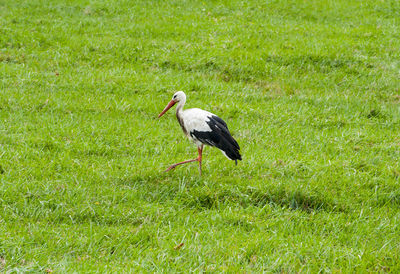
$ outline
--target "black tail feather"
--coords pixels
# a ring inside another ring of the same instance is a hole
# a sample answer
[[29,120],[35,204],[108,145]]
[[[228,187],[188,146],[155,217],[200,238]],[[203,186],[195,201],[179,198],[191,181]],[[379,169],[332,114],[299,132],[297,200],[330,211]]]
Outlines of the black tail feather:
[[[228,140],[224,138],[223,139],[222,141],[216,144],[216,147],[220,149],[224,152],[226,156],[232,160],[235,160],[236,165],[237,164],[237,160],[242,160],[242,158],[241,156],[238,148]],[[232,137],[231,138],[234,140]]]

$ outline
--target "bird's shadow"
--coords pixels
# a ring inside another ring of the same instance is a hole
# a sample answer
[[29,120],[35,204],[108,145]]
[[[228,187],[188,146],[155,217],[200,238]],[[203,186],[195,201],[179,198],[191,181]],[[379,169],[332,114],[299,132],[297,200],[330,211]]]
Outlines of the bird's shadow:
[[220,209],[228,206],[232,206],[246,208],[250,206],[262,208],[266,206],[275,207],[279,207],[291,210],[297,210],[308,213],[323,211],[328,212],[345,212],[349,210],[346,205],[340,204],[319,193],[308,192],[301,189],[286,189],[282,187],[273,187],[269,186],[261,187],[253,187],[238,185],[234,181],[230,182],[225,180],[221,183],[212,182],[207,176],[195,176],[182,173],[177,174],[160,172],[156,174],[135,175],[131,177],[117,180],[117,184],[139,189],[138,193],[140,197],[148,202],[160,203],[164,204],[173,201],[188,209],[199,211],[214,209]]

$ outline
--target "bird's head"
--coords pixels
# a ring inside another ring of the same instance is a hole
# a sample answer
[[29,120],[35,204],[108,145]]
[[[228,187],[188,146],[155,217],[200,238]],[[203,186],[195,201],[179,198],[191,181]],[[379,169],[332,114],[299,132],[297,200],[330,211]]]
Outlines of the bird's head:
[[186,96],[184,92],[182,91],[177,91],[173,96],[171,100],[164,109],[158,116],[159,117],[160,117],[165,113],[173,106],[177,103],[180,102],[185,102],[186,100]]
[[182,91],[178,91],[173,95],[172,100],[173,101],[177,102],[184,101],[186,100],[186,96],[184,92]]

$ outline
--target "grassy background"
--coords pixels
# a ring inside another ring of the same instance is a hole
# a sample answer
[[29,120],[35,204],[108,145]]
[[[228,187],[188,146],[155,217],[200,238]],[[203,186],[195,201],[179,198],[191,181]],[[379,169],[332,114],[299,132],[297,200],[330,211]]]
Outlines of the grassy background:
[[[328,0],[316,1],[90,1],[0,0],[0,269],[7,271],[81,272],[134,270],[149,271],[272,271],[281,272],[304,271],[400,271],[400,192],[399,188],[400,172],[400,4],[397,0],[367,1]],[[186,140],[172,112],[159,119],[155,118],[177,90],[185,90],[188,98],[187,107],[199,107],[213,112],[225,119],[242,148],[243,160],[237,167],[215,149],[205,148],[203,176],[199,176],[196,164],[184,165],[167,174],[162,171],[172,163],[193,158],[197,149]],[[183,242],[179,250],[173,248]]]

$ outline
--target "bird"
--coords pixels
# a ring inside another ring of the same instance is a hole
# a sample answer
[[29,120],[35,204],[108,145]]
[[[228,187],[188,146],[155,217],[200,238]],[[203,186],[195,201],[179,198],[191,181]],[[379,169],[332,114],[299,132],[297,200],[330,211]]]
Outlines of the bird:
[[237,160],[242,160],[240,152],[240,147],[236,140],[232,136],[225,121],[216,115],[210,112],[197,108],[182,110],[186,102],[186,94],[182,91],[177,91],[173,96],[171,100],[158,116],[159,119],[162,116],[173,106],[177,103],[176,112],[176,117],[184,133],[190,141],[197,145],[198,153],[198,157],[194,159],[188,160],[171,165],[165,171],[167,172],[180,165],[192,162],[199,162],[199,168],[200,176],[202,173],[202,154],[204,145],[206,145],[218,148],[229,160],[234,160],[237,166]]

